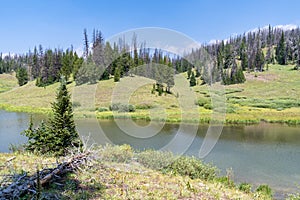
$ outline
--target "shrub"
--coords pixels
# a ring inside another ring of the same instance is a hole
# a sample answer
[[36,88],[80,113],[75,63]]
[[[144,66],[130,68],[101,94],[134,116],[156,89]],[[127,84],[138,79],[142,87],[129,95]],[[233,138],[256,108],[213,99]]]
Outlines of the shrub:
[[197,102],[197,105],[200,106],[205,106],[203,105],[207,104],[211,102],[206,98],[199,98]]
[[80,102],[76,102],[76,101],[72,103],[73,108],[80,107],[81,106]]
[[105,107],[100,107],[96,110],[99,112],[104,112],[109,111],[109,109]]
[[138,109],[149,109],[154,108],[154,105],[147,103],[141,103],[135,106],[137,110]]
[[272,192],[271,188],[267,185],[259,185],[259,186],[256,190],[256,192],[258,192],[262,194],[267,196],[272,197]]
[[130,104],[123,104],[119,103],[115,103],[111,105],[110,104],[109,110],[113,111],[124,112],[135,112],[135,106]]
[[246,193],[250,193],[251,191],[251,185],[247,183],[241,183],[238,188],[240,190],[245,192]]
[[300,200],[300,193],[295,193],[297,194],[289,194],[287,200]]
[[217,171],[216,167],[210,166],[212,165],[205,164],[201,161],[193,157],[190,157],[182,156],[178,158],[172,163],[167,167],[167,171],[169,171],[173,173],[178,174],[185,176],[188,176],[193,179],[197,179],[197,178],[206,180],[210,180],[216,177]]
[[207,109],[211,110],[212,109],[212,105],[209,103],[208,103],[203,106],[206,110]]
[[132,160],[133,155],[133,151],[130,145],[124,144],[125,145],[117,146],[107,145],[100,149],[100,156],[102,160],[112,162],[128,162]]
[[137,154],[137,161],[146,167],[156,170],[161,170],[165,168],[169,165],[174,161],[175,157],[171,152],[164,152],[152,150],[147,150]]
[[215,178],[216,181],[221,183],[229,187],[234,187],[235,186],[234,181],[230,179],[226,176],[221,176],[223,177],[219,177]]
[[232,105],[230,105],[226,107],[226,113],[236,113],[237,107]]

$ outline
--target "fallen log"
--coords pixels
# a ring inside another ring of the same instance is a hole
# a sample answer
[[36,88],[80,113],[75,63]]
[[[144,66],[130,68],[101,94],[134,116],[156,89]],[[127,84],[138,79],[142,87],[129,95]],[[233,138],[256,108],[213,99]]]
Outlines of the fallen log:
[[69,172],[73,172],[77,170],[79,166],[87,162],[87,157],[89,153],[85,153],[74,156],[70,158],[66,161],[58,164],[55,168],[49,169],[50,168],[39,170],[32,176],[28,176],[27,173],[21,174],[22,175],[13,176],[11,183],[1,188],[0,189],[0,200],[9,199],[17,199],[26,194],[37,194],[41,191],[38,191],[39,185],[42,186],[58,179],[63,175]]

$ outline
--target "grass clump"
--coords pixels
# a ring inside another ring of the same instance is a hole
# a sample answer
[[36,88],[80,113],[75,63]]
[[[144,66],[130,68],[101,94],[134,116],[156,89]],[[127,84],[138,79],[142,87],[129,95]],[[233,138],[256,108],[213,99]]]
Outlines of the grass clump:
[[238,187],[239,190],[245,192],[246,193],[250,193],[251,191],[251,184],[247,183],[241,183]]
[[179,157],[166,168],[167,170],[168,171],[172,173],[190,177],[192,179],[196,179],[211,180],[216,177],[217,173],[217,168],[212,166],[208,164],[204,164],[203,162],[198,159],[194,158],[196,157],[190,157],[182,156],[180,157]]
[[111,105],[110,105],[109,109],[110,111],[125,112],[135,112],[136,109],[134,105],[130,104],[123,104],[119,103],[115,103]]
[[199,98],[197,102],[196,101],[196,105],[200,106],[201,107],[206,106],[204,105],[210,104],[210,99],[206,98]]
[[132,160],[134,152],[130,145],[126,145],[116,146],[108,145],[107,143],[107,145],[100,149],[99,153],[101,158],[103,161],[114,162],[129,162]]
[[170,152],[164,152],[152,150],[145,150],[147,151],[143,151],[137,154],[137,161],[146,167],[156,170],[161,170],[165,168],[173,162],[175,159],[174,155]]
[[95,110],[99,112],[104,112],[109,111],[109,109],[105,107],[100,107]]
[[230,188],[234,188],[235,186],[235,185],[234,181],[227,176],[220,176],[222,177],[217,177],[214,179],[215,181],[220,183]]
[[256,188],[256,192],[257,192],[271,198],[272,196],[272,190],[268,185],[262,184],[264,185],[259,185],[257,189]]
[[289,194],[287,200],[300,200],[300,193],[295,193],[297,194]]
[[135,104],[136,109],[138,109],[145,110],[154,108],[155,106],[149,103],[140,103],[136,105]]

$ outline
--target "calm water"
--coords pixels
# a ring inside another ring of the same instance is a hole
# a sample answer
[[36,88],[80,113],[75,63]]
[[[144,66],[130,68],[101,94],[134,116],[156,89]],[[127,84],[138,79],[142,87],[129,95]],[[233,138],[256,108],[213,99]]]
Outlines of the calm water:
[[[204,160],[212,163],[222,170],[223,175],[228,168],[232,168],[234,175],[234,179],[238,182],[248,182],[255,185],[262,184],[269,184],[277,193],[287,193],[299,191],[300,181],[300,127],[291,127],[283,125],[269,124],[264,124],[245,126],[225,126],[217,144]],[[151,127],[147,127],[148,123],[142,122],[137,123],[141,129],[142,137],[138,138],[125,133],[121,131],[132,128],[132,124],[127,120],[121,121],[123,128],[121,130],[114,121],[106,120],[81,119],[76,121],[78,127],[78,131],[83,135],[90,135],[90,143],[104,143],[109,140],[115,144],[120,144],[127,143],[138,149],[145,149],[149,148],[158,149],[162,149],[173,139],[175,139],[174,148],[183,149],[186,145],[185,141],[193,141],[185,153],[185,154],[197,156],[208,127],[207,125],[202,125],[198,127],[197,135],[190,134],[195,127],[191,126],[185,127],[184,131],[179,132],[179,125],[169,124],[162,126],[159,124],[155,124]],[[9,152],[8,147],[10,143],[15,144],[25,142],[26,138],[18,134],[23,130],[27,128],[29,123],[30,115],[23,113],[13,113],[0,111],[0,152]],[[36,115],[34,117],[35,122],[45,119],[45,117]],[[179,133],[182,137],[176,142],[176,138]],[[158,133],[153,135],[157,130],[161,130]]]

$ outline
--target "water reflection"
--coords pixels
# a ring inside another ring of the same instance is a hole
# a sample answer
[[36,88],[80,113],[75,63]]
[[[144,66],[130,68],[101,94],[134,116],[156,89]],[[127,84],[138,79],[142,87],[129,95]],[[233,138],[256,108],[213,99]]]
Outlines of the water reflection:
[[[299,168],[300,158],[300,136],[299,127],[291,127],[283,125],[262,123],[257,125],[241,126],[225,126],[218,142],[210,154],[204,160],[213,163],[218,166],[224,174],[227,168],[232,168],[234,172],[234,178],[239,182],[248,182],[258,184],[268,184],[278,192],[290,192],[299,190],[297,187],[300,183],[300,172]],[[178,124],[165,124],[161,131],[152,137],[146,138],[139,138],[133,137],[122,132],[113,120],[104,120],[98,121],[94,119],[81,119],[76,121],[79,132],[83,135],[91,135],[91,143],[103,144],[106,140],[99,132],[101,126],[106,137],[115,144],[129,144],[138,149],[160,149],[163,147],[176,136],[179,126]],[[22,143],[26,141],[26,138],[18,134],[28,127],[30,115],[23,113],[15,113],[0,111],[0,152],[8,152],[8,147],[10,143]],[[193,138],[193,142],[185,153],[189,155],[197,156],[208,127],[207,125],[199,125],[198,130],[197,137]],[[37,124],[46,116],[34,115],[34,123]],[[194,136],[185,128],[184,136],[188,139]],[[182,148],[183,142],[179,141],[175,144],[178,148]],[[146,126],[148,122],[138,121],[138,125]],[[151,134],[151,129],[147,130]]]

